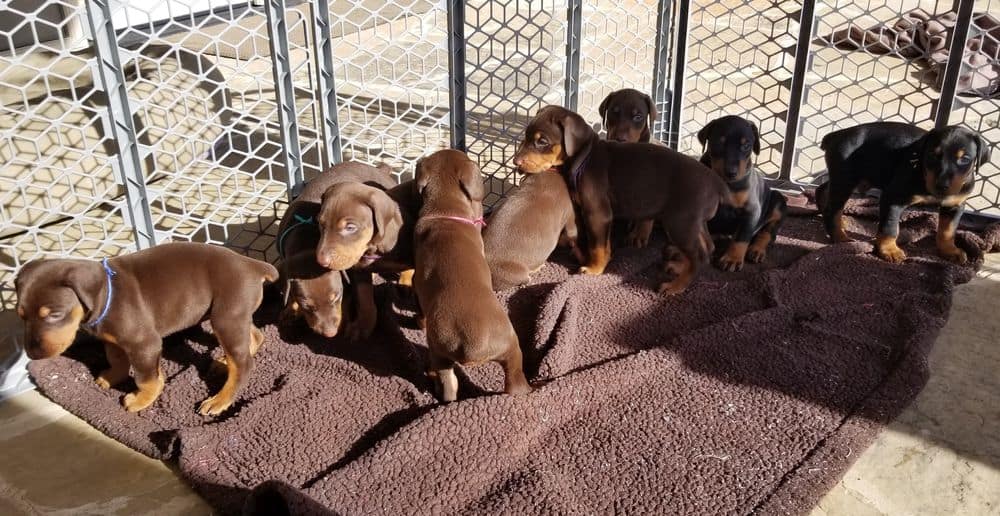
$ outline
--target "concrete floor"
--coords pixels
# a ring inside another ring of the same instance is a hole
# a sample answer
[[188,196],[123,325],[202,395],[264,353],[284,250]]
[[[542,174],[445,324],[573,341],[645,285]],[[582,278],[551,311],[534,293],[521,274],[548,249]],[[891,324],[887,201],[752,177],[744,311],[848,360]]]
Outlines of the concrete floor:
[[[867,448],[837,486],[820,501],[812,516],[916,515],[962,514],[967,515],[1000,514],[1000,410],[995,400],[1000,399],[1000,347],[996,346],[1000,328],[995,309],[1000,301],[1000,255],[991,255],[977,279],[956,289],[951,317],[939,338],[931,356],[931,380],[915,402]],[[188,487],[169,464],[147,458],[110,439],[32,390],[0,404],[0,514],[210,514],[210,508]]]

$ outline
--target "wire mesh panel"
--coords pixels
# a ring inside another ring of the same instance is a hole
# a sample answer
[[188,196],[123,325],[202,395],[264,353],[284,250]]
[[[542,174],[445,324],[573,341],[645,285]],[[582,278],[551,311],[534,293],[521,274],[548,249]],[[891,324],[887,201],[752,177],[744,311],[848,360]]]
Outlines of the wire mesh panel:
[[483,172],[491,177],[486,204],[491,206],[518,181],[510,160],[529,120],[544,105],[562,103],[565,66],[566,22],[566,4],[547,1],[508,0],[470,2],[466,3],[466,53],[468,152],[478,160]]
[[698,157],[702,152],[695,134],[711,120],[726,115],[740,115],[757,124],[761,138],[761,152],[756,162],[762,173],[775,178],[779,173],[786,128],[785,111],[787,110],[801,6],[801,2],[787,2],[728,0],[697,0],[692,2],[686,68],[686,83],[678,139],[678,150]]
[[599,0],[583,2],[579,105],[577,111],[590,123],[600,122],[598,107],[607,94],[622,88],[631,88],[652,95],[653,70],[658,2],[654,0],[618,2],[614,1]]
[[977,131],[992,145],[994,158],[978,170],[977,189],[967,202],[967,207],[972,210],[1000,216],[1000,169],[997,165],[997,153],[996,142],[1000,141],[1000,63],[1000,1],[996,0],[974,2],[970,18],[971,24],[963,49],[962,65],[958,73],[954,102],[948,114],[948,123],[963,125]]
[[406,2],[330,2],[335,79],[339,103],[338,115],[343,142],[344,158],[372,163],[383,162],[391,165],[399,180],[412,172],[412,163],[428,151],[446,147],[449,141],[447,14],[445,3],[441,1],[414,0]]

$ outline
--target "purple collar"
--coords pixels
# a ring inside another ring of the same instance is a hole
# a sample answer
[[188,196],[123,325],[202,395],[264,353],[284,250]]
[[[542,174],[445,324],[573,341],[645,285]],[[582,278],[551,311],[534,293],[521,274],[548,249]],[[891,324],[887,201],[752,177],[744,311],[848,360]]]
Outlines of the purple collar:
[[588,163],[591,156],[591,151],[592,150],[588,149],[588,153],[581,161],[577,167],[571,171],[570,176],[570,184],[574,192],[578,190],[580,177],[585,168]]
[[464,217],[445,215],[428,215],[421,217],[422,220],[441,219],[456,221],[482,228],[486,226],[485,218],[481,217],[474,219]]

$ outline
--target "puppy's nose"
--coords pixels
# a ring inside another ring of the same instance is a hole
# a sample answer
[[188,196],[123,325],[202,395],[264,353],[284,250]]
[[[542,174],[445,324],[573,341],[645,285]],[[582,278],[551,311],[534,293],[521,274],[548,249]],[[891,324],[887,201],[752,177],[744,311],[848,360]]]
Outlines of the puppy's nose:
[[317,253],[316,259],[318,264],[324,267],[329,267],[332,261],[329,254],[321,251]]
[[628,143],[629,139],[627,134],[618,134],[614,136],[613,140],[617,142],[624,143]]
[[524,158],[519,155],[515,155],[513,159],[513,163],[516,167],[520,167],[523,163],[523,159]]
[[326,328],[321,332],[324,337],[328,338],[332,338],[336,336],[338,332],[337,328]]

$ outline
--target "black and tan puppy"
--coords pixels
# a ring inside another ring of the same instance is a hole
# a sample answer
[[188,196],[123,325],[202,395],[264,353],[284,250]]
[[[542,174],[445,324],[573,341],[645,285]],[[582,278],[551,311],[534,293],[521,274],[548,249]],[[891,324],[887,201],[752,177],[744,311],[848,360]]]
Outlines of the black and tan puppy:
[[765,258],[768,247],[775,239],[787,209],[787,202],[782,194],[772,190],[753,165],[753,155],[760,154],[760,141],[759,132],[756,125],[738,116],[725,116],[712,121],[699,131],[697,136],[704,149],[701,162],[710,168],[725,181],[732,195],[733,206],[721,206],[719,211],[707,224],[712,235],[728,236],[732,238],[726,251],[719,259],[719,267],[727,271],[740,271],[745,261],[758,264]]
[[973,192],[976,169],[989,160],[991,149],[982,136],[966,128],[953,126],[927,131],[902,123],[878,122],[865,124],[831,133],[822,138],[821,148],[825,151],[829,179],[816,190],[816,202],[823,216],[827,232],[835,242],[851,241],[843,226],[842,209],[852,193],[860,187],[875,187],[881,190],[879,223],[875,246],[876,255],[888,261],[900,264],[906,256],[896,243],[901,213],[909,206],[920,202],[940,205],[937,244],[940,255],[957,263],[966,263],[967,255],[954,244],[955,232],[964,209],[964,201]]
[[263,342],[263,334],[253,325],[252,316],[262,300],[264,283],[276,281],[279,273],[272,265],[240,255],[226,248],[200,243],[168,243],[127,255],[99,261],[68,259],[30,261],[20,270],[15,283],[18,297],[17,312],[26,324],[25,350],[30,359],[39,359],[60,355],[74,342],[77,331],[81,329],[103,341],[109,366],[95,379],[100,387],[108,388],[126,380],[132,368],[137,390],[124,396],[123,404],[130,412],[146,409],[158,398],[164,388],[164,377],[160,365],[162,338],[208,319],[215,335],[225,352],[225,361],[228,371],[226,382],[218,392],[201,403],[199,412],[204,415],[216,415],[227,409],[247,382],[253,366],[253,356]]
[[[320,242],[320,225],[318,220],[323,194],[333,185],[346,183],[364,185],[368,188],[385,189],[395,185],[388,166],[374,167],[356,162],[343,162],[310,180],[285,212],[278,229],[277,247],[281,262],[281,275],[284,287],[285,306],[282,312],[282,322],[287,323],[302,316],[314,332],[327,337],[335,337],[342,323],[344,290],[342,272],[330,270],[318,263],[316,252]],[[354,294],[353,317],[345,322],[347,336],[353,340],[367,338],[375,324],[376,309],[371,291],[372,277],[359,272],[348,275]]]
[[524,172],[533,174],[558,169],[567,181],[575,202],[580,208],[587,241],[587,262],[580,271],[587,274],[602,274],[611,257],[610,232],[612,216],[628,220],[656,219],[661,221],[672,245],[666,246],[664,270],[674,278],[660,284],[659,292],[670,294],[682,292],[690,283],[699,267],[708,261],[713,248],[706,224],[715,214],[721,202],[730,202],[728,189],[723,181],[698,161],[663,146],[647,143],[622,143],[601,140],[579,115],[559,106],[546,106],[529,124],[513,162]]
[[525,284],[530,280],[530,274],[540,269],[562,239],[571,247],[576,257],[583,263],[577,244],[577,231],[575,211],[569,192],[561,175],[555,172],[545,172],[526,176],[519,186],[496,206],[483,233],[486,259],[491,272],[493,289],[498,291]]
[[[651,133],[657,114],[653,100],[650,96],[635,89],[622,89],[610,93],[599,106],[599,111],[606,133],[606,139],[626,143],[660,143],[651,139]],[[629,223],[629,232],[625,241],[627,245],[642,248],[648,244],[654,223],[653,219],[644,219]]]
[[458,382],[454,372],[455,364],[472,365],[493,360],[502,365],[505,372],[505,393],[522,394],[532,390],[523,373],[522,356],[517,336],[507,314],[494,295],[491,284],[490,270],[485,259],[481,229],[483,212],[482,203],[485,193],[479,167],[463,153],[455,150],[442,150],[420,160],[416,168],[416,183],[424,201],[414,235],[416,247],[413,283],[424,320],[430,356],[430,373],[437,380],[443,401],[453,401],[457,398]]
[[418,214],[421,199],[412,180],[400,184],[386,191],[356,183],[345,183],[334,185],[324,193],[319,217],[320,243],[315,252],[318,263],[332,270],[345,270],[352,279],[360,275],[362,281],[357,281],[354,290],[359,299],[358,305],[372,305],[371,318],[361,314],[358,320],[364,336],[370,335],[376,324],[371,279],[372,272],[383,275],[400,274],[413,268],[413,230]]

